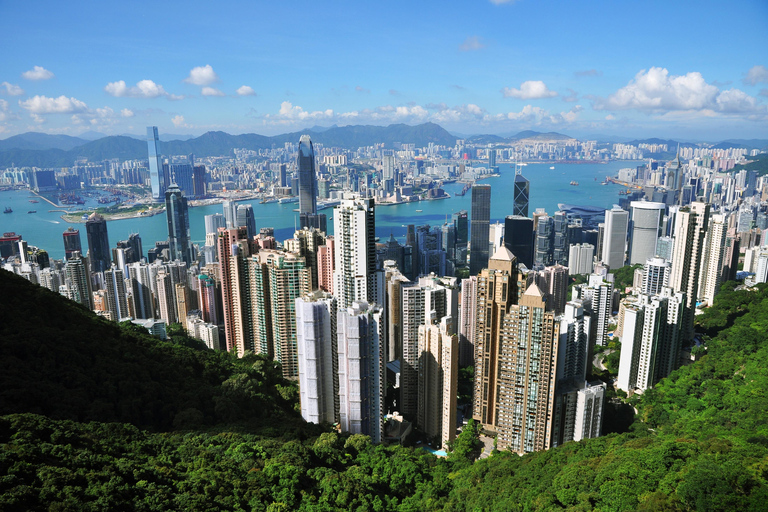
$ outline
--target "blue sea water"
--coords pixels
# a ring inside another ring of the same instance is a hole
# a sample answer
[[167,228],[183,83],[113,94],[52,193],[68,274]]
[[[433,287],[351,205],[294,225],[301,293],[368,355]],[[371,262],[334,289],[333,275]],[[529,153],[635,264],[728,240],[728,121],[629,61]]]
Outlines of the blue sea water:
[[[523,175],[530,180],[530,199],[529,216],[537,208],[545,208],[550,215],[558,210],[558,202],[609,208],[618,201],[621,187],[617,185],[600,185],[606,176],[614,176],[620,168],[637,166],[638,162],[613,161],[606,164],[553,164],[529,164],[523,168]],[[28,201],[33,198],[29,191],[0,191],[0,209],[11,206],[13,213],[0,215],[0,233],[17,232],[30,244],[47,250],[51,258],[60,259],[64,257],[62,234],[70,225],[60,218],[61,212],[49,212],[53,207],[44,201],[34,204]],[[402,241],[405,237],[407,224],[420,224],[440,225],[455,212],[466,209],[471,215],[471,191],[464,196],[453,196],[463,188],[459,183],[446,185],[444,190],[451,195],[446,199],[416,202],[392,206],[378,206],[376,210],[376,235],[384,240],[391,234]],[[141,235],[144,251],[153,246],[155,241],[167,239],[167,222],[164,213],[151,217],[117,220],[108,222],[110,246],[136,232]],[[256,200],[242,202],[253,205],[257,227],[274,227],[276,239],[282,240],[292,237],[298,216],[296,203],[282,204],[277,203],[261,204]],[[487,179],[480,182],[491,185],[491,221],[501,220],[512,213],[514,170],[512,165],[500,165],[500,176]],[[204,215],[223,212],[221,204],[190,208],[190,229],[193,242],[203,244],[205,238]],[[87,252],[87,239],[83,223],[71,225],[80,230],[83,250]],[[331,232],[333,209],[327,209],[323,211],[329,218],[328,225]],[[578,186],[569,185],[571,181],[578,181]],[[38,211],[30,215],[29,210]]]

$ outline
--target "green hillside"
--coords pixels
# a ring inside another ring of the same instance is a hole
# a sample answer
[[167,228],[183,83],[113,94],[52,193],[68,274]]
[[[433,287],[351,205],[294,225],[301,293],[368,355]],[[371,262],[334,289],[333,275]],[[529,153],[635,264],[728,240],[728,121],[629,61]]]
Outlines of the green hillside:
[[[768,402],[768,287],[751,292],[732,292],[726,285],[725,300],[702,319],[710,336],[706,356],[694,365],[683,367],[635,402],[640,416],[629,432],[576,443],[522,457],[506,452],[472,463],[473,429],[466,429],[445,460],[413,448],[373,446],[365,436],[347,436],[302,423],[293,412],[296,397],[267,361],[256,357],[243,361],[191,347],[187,339],[163,342],[99,320],[74,304],[0,270],[0,285],[5,292],[0,322],[0,349],[3,355],[0,370],[0,510],[198,510],[315,511],[348,510],[547,511],[551,510],[612,511],[764,510],[768,495]],[[188,409],[197,409],[192,423],[174,425],[172,420]],[[226,398],[237,403],[237,408],[218,407]],[[134,408],[125,410],[124,394],[128,392]],[[113,389],[83,390],[95,385]],[[229,417],[224,411],[246,411]],[[200,398],[188,395],[195,388]],[[35,385],[46,391],[35,394]]]

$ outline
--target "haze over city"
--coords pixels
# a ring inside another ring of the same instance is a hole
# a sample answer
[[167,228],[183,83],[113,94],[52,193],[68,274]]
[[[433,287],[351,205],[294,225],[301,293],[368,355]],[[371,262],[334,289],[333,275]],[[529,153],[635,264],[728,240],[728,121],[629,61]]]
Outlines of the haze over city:
[[369,4],[354,3],[244,4],[240,3],[122,4],[79,2],[75,4],[7,2],[0,5],[0,45],[5,49],[0,70],[0,138],[31,131],[77,135],[87,132],[142,135],[146,126],[155,125],[165,134],[196,135],[213,130],[271,135],[317,126],[436,122],[456,135],[516,133],[521,130],[556,131],[580,138],[617,137],[673,137],[677,140],[715,141],[731,138],[762,138],[768,130],[768,71],[765,50],[768,46],[768,5],[764,1],[708,2],[600,2],[582,3],[524,0],[507,2],[497,0],[462,4],[437,2]]

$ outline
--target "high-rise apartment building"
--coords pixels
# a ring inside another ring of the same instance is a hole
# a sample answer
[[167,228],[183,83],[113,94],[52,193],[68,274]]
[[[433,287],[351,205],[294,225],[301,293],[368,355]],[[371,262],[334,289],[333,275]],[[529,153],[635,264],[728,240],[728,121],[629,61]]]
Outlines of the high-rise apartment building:
[[456,405],[458,390],[458,339],[451,324],[452,318],[442,317],[440,324],[432,323],[419,326],[418,331],[419,360],[418,383],[418,404],[417,425],[429,436],[438,440],[444,448],[455,439],[456,429]]
[[152,198],[157,201],[162,200],[164,196],[166,183],[161,155],[159,149],[159,139],[157,127],[147,127],[147,136],[150,182],[152,194]]
[[88,256],[91,272],[103,272],[111,267],[111,251],[108,237],[107,222],[100,214],[93,212],[85,223],[89,249]]
[[[235,229],[226,229],[220,228],[218,232],[218,252],[221,280],[225,345],[227,351],[237,353],[238,357],[242,357],[246,350],[254,350],[253,332],[251,328],[251,310],[254,305],[250,299],[249,292],[249,275],[246,260],[251,252],[247,236],[246,227]],[[266,309],[262,306],[262,312]]]
[[593,267],[595,246],[591,244],[585,243],[583,244],[574,244],[570,245],[568,262],[569,275],[579,275],[592,273]]
[[170,261],[179,260],[189,264],[193,263],[192,253],[187,200],[180,188],[176,184],[172,184],[165,192],[166,213],[168,230],[169,252],[169,257]]
[[383,434],[384,406],[384,394],[386,387],[386,380],[383,335],[383,314],[381,309],[364,301],[357,301],[347,308],[339,308],[337,320],[339,399],[339,420],[341,431],[368,435],[373,443],[381,443]]
[[479,274],[481,270],[487,267],[489,258],[489,241],[490,219],[491,189],[490,185],[479,185],[475,184],[472,188],[470,244],[470,274],[475,275]]
[[559,332],[552,312],[547,312],[544,296],[536,285],[532,284],[524,293],[519,303],[510,306],[502,321],[498,351],[495,358],[498,366],[496,382],[495,412],[493,425],[497,433],[497,446],[499,450],[510,450],[520,454],[549,449],[551,442],[552,415],[554,404]]
[[87,266],[87,260],[79,253],[75,252],[69,260],[67,260],[65,267],[65,283],[68,288],[70,299],[81,304],[91,311],[93,308],[93,302],[91,282]]
[[662,288],[669,286],[671,264],[666,260],[662,258],[649,258],[645,263],[643,270],[643,278],[641,288],[641,293],[649,295],[655,295],[661,293]]
[[629,265],[643,264],[650,258],[654,257],[656,253],[656,242],[662,234],[666,204],[662,203],[641,201],[632,201],[630,205],[631,213],[630,225],[629,258]]
[[236,223],[238,227],[246,226],[248,239],[252,239],[257,234],[255,218],[253,208],[251,204],[241,204],[236,206]]
[[339,395],[337,321],[336,299],[326,292],[316,291],[311,294],[296,299],[296,317],[298,373],[301,413],[303,418],[308,422],[333,424],[339,422]]
[[701,301],[705,302],[710,306],[714,303],[714,299],[719,290],[722,283],[723,275],[723,262],[725,255],[727,231],[728,226],[725,216],[722,214],[711,215],[711,217],[704,245],[700,273],[701,277],[698,294]]
[[155,317],[155,310],[152,289],[153,289],[152,280],[149,267],[146,263],[138,262],[127,265],[130,281],[131,297],[133,316],[137,319],[151,319]]
[[477,304],[477,276],[472,276],[462,280],[461,284],[460,299],[459,322],[459,363],[462,367],[474,365],[476,308]]
[[339,309],[350,307],[353,302],[362,301],[381,304],[384,300],[378,295],[382,292],[376,270],[375,239],[375,204],[373,198],[357,198],[345,199],[334,210],[334,229],[335,237],[334,252],[335,262],[333,291],[339,301]]
[[335,237],[328,235],[325,240],[325,245],[318,246],[316,255],[317,261],[317,287],[320,289],[329,293],[333,293],[333,281],[335,258],[334,252],[335,248]]
[[674,290],[685,294],[686,307],[683,313],[682,324],[681,341],[686,342],[693,339],[693,324],[700,280],[701,263],[705,237],[708,230],[710,214],[710,207],[709,203],[695,202],[688,207],[681,208],[677,214],[674,232],[675,239],[670,282]]
[[615,205],[611,210],[606,210],[605,215],[605,234],[603,240],[601,259],[612,270],[616,270],[624,266],[625,260],[625,254],[629,217],[628,212]]
[[590,275],[588,283],[581,285],[577,285],[573,287],[573,299],[582,301],[585,309],[592,317],[592,332],[590,337],[594,340],[594,344],[601,346],[606,346],[608,339],[608,328],[610,319],[613,309],[613,291],[614,289],[612,273],[605,276],[598,274]]
[[104,272],[107,317],[113,321],[119,321],[129,316],[124,274],[122,269],[112,266],[110,269]]

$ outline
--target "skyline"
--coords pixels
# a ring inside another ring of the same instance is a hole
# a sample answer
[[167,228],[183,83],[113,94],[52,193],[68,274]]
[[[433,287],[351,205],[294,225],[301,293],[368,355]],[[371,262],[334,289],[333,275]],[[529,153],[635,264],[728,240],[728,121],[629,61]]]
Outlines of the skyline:
[[11,50],[0,67],[0,138],[30,131],[76,135],[93,130],[107,135],[127,133],[141,135],[149,125],[157,125],[161,132],[199,135],[210,130],[271,135],[319,126],[435,122],[456,134],[511,134],[522,130],[555,131],[582,138],[607,134],[628,137],[670,137],[706,140],[765,137],[768,129],[768,60],[761,48],[768,47],[768,3],[743,0],[723,8],[714,2],[644,3],[616,9],[613,3],[601,2],[585,7],[563,2],[493,1],[462,8],[438,3],[328,6],[303,3],[301,7],[218,4],[215,13],[202,3],[190,2],[183,13],[171,5],[62,5],[46,2],[33,13],[27,4],[0,5],[0,45]]

